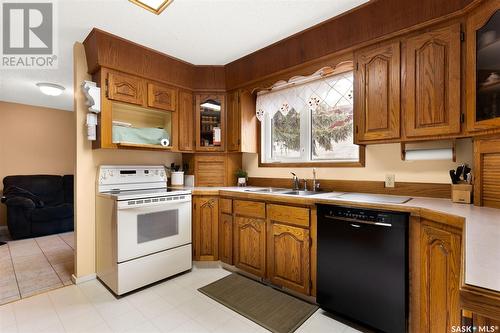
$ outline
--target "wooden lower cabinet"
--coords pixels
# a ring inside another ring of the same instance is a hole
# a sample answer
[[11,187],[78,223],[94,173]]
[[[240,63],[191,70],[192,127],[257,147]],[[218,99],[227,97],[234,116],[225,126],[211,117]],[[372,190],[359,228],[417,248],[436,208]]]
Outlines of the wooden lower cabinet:
[[461,235],[460,230],[421,218],[420,240],[420,331],[438,333],[452,332],[452,326],[459,326],[461,322],[460,291]]
[[203,261],[213,261],[218,260],[218,246],[219,210],[218,197],[206,196],[194,196],[193,200],[193,254],[194,260]]
[[268,239],[268,276],[271,282],[273,283],[307,295],[310,289],[310,241],[309,230],[307,229],[275,223],[269,224]]
[[234,265],[239,268],[250,273],[260,277],[265,277],[266,273],[266,220],[258,218],[235,216],[233,225],[234,229]]
[[309,224],[309,208],[270,204],[256,201],[234,200],[233,206],[234,218],[233,228],[234,232],[233,244],[234,254],[234,265],[242,270],[263,278],[274,284],[306,295],[310,295],[311,283],[311,246]]
[[219,257],[221,261],[232,266],[233,262],[233,218],[231,214],[221,213],[219,221]]
[[233,200],[225,198],[221,198],[219,202],[219,210],[220,214],[219,219],[219,257],[221,261],[232,266],[233,262],[233,218],[232,214],[233,210],[232,208]]
[[500,328],[500,318],[493,318],[485,316],[475,313],[471,311],[463,310],[462,313],[462,321],[461,325],[466,328],[466,329],[470,327],[470,332],[474,332],[473,327],[477,327],[476,328],[475,332],[497,332]]

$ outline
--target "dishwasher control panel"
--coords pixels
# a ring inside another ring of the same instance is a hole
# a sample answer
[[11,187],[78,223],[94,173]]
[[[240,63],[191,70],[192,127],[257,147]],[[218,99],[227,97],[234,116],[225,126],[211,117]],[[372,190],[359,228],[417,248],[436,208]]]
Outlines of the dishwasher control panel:
[[406,214],[404,213],[387,212],[370,210],[354,208],[345,207],[329,206],[325,212],[327,217],[332,218],[344,218],[362,221],[365,221],[379,223],[392,223],[395,219],[397,220],[401,215],[401,218],[405,218]]

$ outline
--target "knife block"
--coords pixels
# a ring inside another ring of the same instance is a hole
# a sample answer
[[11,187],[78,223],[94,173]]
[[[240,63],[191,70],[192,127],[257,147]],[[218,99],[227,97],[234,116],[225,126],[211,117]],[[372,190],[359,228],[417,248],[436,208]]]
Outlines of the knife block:
[[451,185],[452,193],[452,201],[455,203],[463,203],[470,204],[472,203],[472,199],[473,185],[469,184],[453,184]]

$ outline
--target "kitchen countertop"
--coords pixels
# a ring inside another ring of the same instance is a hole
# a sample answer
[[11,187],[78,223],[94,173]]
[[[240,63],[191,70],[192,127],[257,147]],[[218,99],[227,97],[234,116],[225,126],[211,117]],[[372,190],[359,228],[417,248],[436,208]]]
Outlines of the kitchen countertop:
[[426,198],[417,197],[403,204],[370,203],[359,201],[345,200],[336,196],[341,193],[330,192],[320,193],[311,196],[289,195],[274,193],[255,193],[245,191],[256,187],[196,187],[187,189],[191,189],[194,195],[229,195],[233,193],[243,197],[248,196],[253,198],[270,199],[291,203],[312,204],[316,203],[355,206],[370,208],[404,211],[420,216],[423,210],[451,215],[464,219],[465,257],[465,283],[471,285],[500,292],[500,209],[453,203],[448,199]]

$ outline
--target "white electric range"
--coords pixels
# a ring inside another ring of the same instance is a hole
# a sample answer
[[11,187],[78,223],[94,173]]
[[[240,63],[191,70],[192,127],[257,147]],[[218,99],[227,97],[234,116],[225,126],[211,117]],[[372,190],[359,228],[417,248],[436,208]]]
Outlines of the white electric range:
[[167,177],[163,166],[100,166],[98,178],[98,193],[96,201],[96,241],[97,275],[115,294],[120,295],[168,277],[192,269],[191,200],[191,192],[187,190],[172,189],[167,187]]

